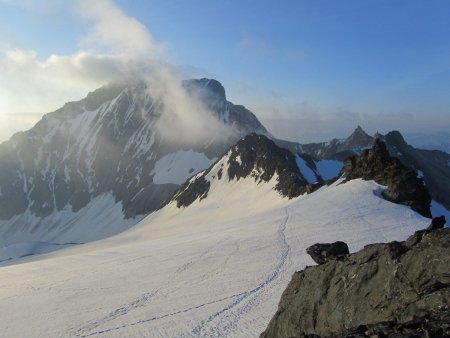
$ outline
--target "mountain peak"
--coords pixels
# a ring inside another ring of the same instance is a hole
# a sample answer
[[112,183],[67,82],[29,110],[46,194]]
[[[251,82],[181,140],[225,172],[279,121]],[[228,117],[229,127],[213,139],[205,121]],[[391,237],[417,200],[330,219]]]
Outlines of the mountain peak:
[[386,134],[385,138],[387,142],[388,142],[393,145],[397,146],[397,147],[401,145],[402,146],[406,145],[406,143],[402,135],[399,131],[395,130]]
[[431,217],[430,207],[431,199],[428,191],[424,184],[422,179],[417,177],[415,170],[407,167],[398,159],[390,156],[385,143],[381,140],[376,138],[372,148],[364,151],[360,156],[353,156],[345,161],[343,172],[347,180],[361,178],[364,180],[373,180],[378,183],[387,187],[382,194],[385,199],[392,202],[409,206],[417,212],[426,217]]
[[289,150],[279,147],[271,140],[265,136],[252,133],[242,139],[229,149],[227,153],[208,169],[200,174],[195,176],[188,181],[175,193],[173,198],[167,202],[176,201],[177,207],[187,207],[197,199],[201,200],[207,197],[211,187],[218,183],[218,181],[238,181],[241,179],[248,179],[253,180],[257,184],[270,181],[275,177],[277,182],[274,183],[273,190],[277,191],[281,196],[291,198],[298,196],[303,193],[308,192],[312,189],[298,168],[295,157]]
[[354,149],[367,147],[368,143],[369,145],[373,142],[373,138],[369,135],[358,125],[356,129],[354,131],[344,142],[345,146],[349,148],[350,149]]
[[221,83],[214,79],[203,78],[199,79],[192,79],[183,81],[183,84],[188,91],[198,91],[201,97],[214,97],[221,100],[226,100],[226,96],[225,89]]
[[354,133],[358,132],[359,133],[365,133],[365,132],[360,125],[358,125],[354,132]]
[[370,135],[368,135],[360,125],[358,125],[350,136],[350,137],[354,136],[353,137],[357,136],[360,137],[370,137]]
[[290,198],[297,196],[301,186],[303,186],[307,183],[298,169],[294,155],[289,151],[283,148],[278,147],[274,142],[265,136],[251,133],[241,140],[230,150],[228,164],[229,162],[228,173],[230,180],[244,178],[255,174],[255,170],[259,173],[254,177],[261,181],[269,181],[275,173],[280,177],[276,188],[281,194]]

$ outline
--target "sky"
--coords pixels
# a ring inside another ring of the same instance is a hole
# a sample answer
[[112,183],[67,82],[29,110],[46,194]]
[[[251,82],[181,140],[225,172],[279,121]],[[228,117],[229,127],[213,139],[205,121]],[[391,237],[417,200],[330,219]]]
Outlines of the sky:
[[45,113],[56,110],[66,102],[83,98],[87,93],[110,81],[139,72],[139,66],[151,61],[152,65],[167,64],[187,78],[209,77],[219,80],[225,87],[229,101],[247,106],[263,121],[276,136],[306,142],[347,136],[358,124],[370,133],[381,132],[397,129],[405,133],[448,131],[450,126],[450,1],[446,0],[374,0],[358,1],[288,0],[281,2],[270,1],[148,0],[0,0],[0,138],[0,142],[7,139],[16,131],[28,129]]

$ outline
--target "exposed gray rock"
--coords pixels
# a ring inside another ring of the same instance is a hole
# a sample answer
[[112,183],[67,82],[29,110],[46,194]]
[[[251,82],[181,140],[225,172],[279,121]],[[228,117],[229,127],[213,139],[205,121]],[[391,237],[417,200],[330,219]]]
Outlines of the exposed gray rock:
[[328,142],[301,144],[286,141],[276,140],[278,144],[290,150],[295,153],[307,154],[316,159],[334,159],[343,161],[349,157],[359,153],[366,148],[370,147],[374,140],[378,138],[384,141],[391,156],[397,158],[406,166],[414,169],[422,174],[425,183],[432,198],[443,205],[450,211],[450,172],[449,168],[450,158],[450,154],[443,151],[419,149],[408,145],[399,131],[392,131],[385,135],[382,135],[378,132],[372,137],[367,134],[359,125],[352,134],[346,139],[341,140],[335,139]]
[[205,179],[203,175],[193,181],[188,181],[180,188],[178,193],[176,193],[174,199],[176,200],[178,208],[182,207],[186,207],[193,203],[197,199],[201,200],[207,197],[209,190],[210,186],[210,182]]
[[423,216],[431,218],[430,206],[431,202],[431,198],[424,184],[422,178],[419,178],[414,170],[403,165],[401,161],[396,158],[391,157],[384,142],[379,139],[375,139],[372,149],[365,150],[360,156],[353,156],[347,159],[344,163],[344,167],[341,174],[345,175],[346,180],[361,178],[365,180],[372,180],[387,187],[382,194],[384,198],[392,202],[409,206]]
[[349,249],[347,244],[344,242],[338,241],[330,244],[328,243],[318,243],[311,246],[306,249],[306,251],[312,258],[317,264],[324,264],[331,260],[342,259],[346,257],[349,253]]
[[278,310],[261,337],[361,337],[365,336],[384,337],[445,337],[449,336],[450,292],[450,228],[422,231],[413,235],[405,242],[395,242],[384,244],[372,244],[342,260],[331,260],[324,264],[296,272],[281,298]]
[[[308,184],[299,169],[296,163],[295,156],[289,151],[276,145],[273,141],[263,135],[258,135],[252,132],[229,149],[229,151],[222,157],[228,157],[228,161],[227,176],[230,181],[245,178],[249,178],[254,179],[256,183],[267,182],[276,174],[278,179],[274,189],[280,193],[284,197],[292,198],[304,193],[309,193],[315,190],[321,186],[322,182],[315,184]],[[215,165],[214,163],[212,166],[196,177],[188,181],[176,191],[171,199],[166,201],[166,204],[172,201],[176,201],[178,207],[186,207],[192,203],[197,199],[201,200],[207,196],[210,188],[210,183],[205,177]],[[222,167],[217,174],[217,179],[222,179],[224,171]],[[221,158],[215,162],[221,161]]]
[[334,139],[328,142],[324,142],[304,144],[300,145],[299,150],[300,152],[308,154],[318,159],[332,159],[343,160],[350,156],[355,154],[355,151],[369,147],[370,147],[374,139],[369,135],[359,126],[358,126],[348,138],[340,140],[338,139]]
[[450,172],[449,168],[450,158],[450,154],[437,150],[433,150],[417,149],[407,144],[400,132],[396,131],[391,131],[384,138],[391,156],[394,156],[400,159],[402,163],[421,172],[424,181],[433,199],[444,205],[450,211]]
[[237,180],[251,175],[257,181],[269,181],[276,172],[279,178],[275,188],[282,195],[291,198],[298,196],[303,192],[303,188],[309,184],[303,176],[296,163],[294,155],[286,149],[277,146],[273,141],[262,135],[252,133],[236,144],[230,151],[228,174],[230,180]]

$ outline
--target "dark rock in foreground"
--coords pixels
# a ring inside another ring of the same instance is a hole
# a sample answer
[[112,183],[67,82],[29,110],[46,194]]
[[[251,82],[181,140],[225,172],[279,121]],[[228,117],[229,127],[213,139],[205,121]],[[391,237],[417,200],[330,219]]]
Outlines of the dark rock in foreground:
[[349,249],[347,244],[340,241],[338,241],[331,244],[323,244],[319,243],[311,246],[306,249],[307,252],[317,264],[324,264],[331,260],[340,259],[346,257],[349,253]]
[[404,242],[393,242],[385,244],[372,244],[342,260],[332,260],[324,264],[296,272],[281,298],[278,310],[261,337],[363,337],[367,336],[382,337],[448,337],[450,333],[450,228],[433,229],[437,224],[416,233]]
[[417,177],[416,171],[405,166],[396,158],[390,156],[385,144],[379,139],[375,139],[372,149],[366,150],[359,156],[355,156],[351,157],[344,162],[343,172],[348,180],[359,178],[366,180],[372,180],[387,187],[382,194],[385,199],[395,203],[402,204],[409,206],[415,211],[426,217],[431,218],[430,206],[431,202],[431,198],[424,184],[422,179]]

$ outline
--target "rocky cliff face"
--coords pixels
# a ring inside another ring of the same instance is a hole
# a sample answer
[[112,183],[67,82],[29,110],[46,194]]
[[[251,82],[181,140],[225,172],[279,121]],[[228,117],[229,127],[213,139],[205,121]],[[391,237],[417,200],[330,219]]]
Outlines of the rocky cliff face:
[[450,330],[450,228],[438,229],[446,222],[440,222],[436,222],[427,230],[419,231],[405,241],[369,245],[359,252],[336,259],[327,259],[325,264],[308,268],[294,274],[291,281],[281,297],[278,310],[261,337],[362,337],[368,336],[383,337],[449,337]]
[[394,156],[398,158],[406,165],[419,171],[433,199],[444,205],[450,211],[450,154],[437,150],[428,150],[415,148],[407,144],[400,132],[396,131],[392,131],[385,135],[384,139],[388,147],[389,152]]
[[345,161],[342,173],[348,180],[359,178],[366,180],[373,180],[378,183],[387,187],[382,194],[384,198],[395,203],[407,205],[425,217],[431,217],[430,207],[431,199],[422,179],[418,177],[414,170],[403,165],[399,159],[390,156],[385,144],[380,139],[376,139],[372,148],[364,151],[360,156],[352,156]]
[[305,153],[317,159],[334,159],[343,160],[349,156],[355,154],[355,151],[369,147],[370,147],[373,142],[374,138],[366,133],[359,125],[347,139],[334,139],[328,142],[303,144],[298,148],[300,152]]

